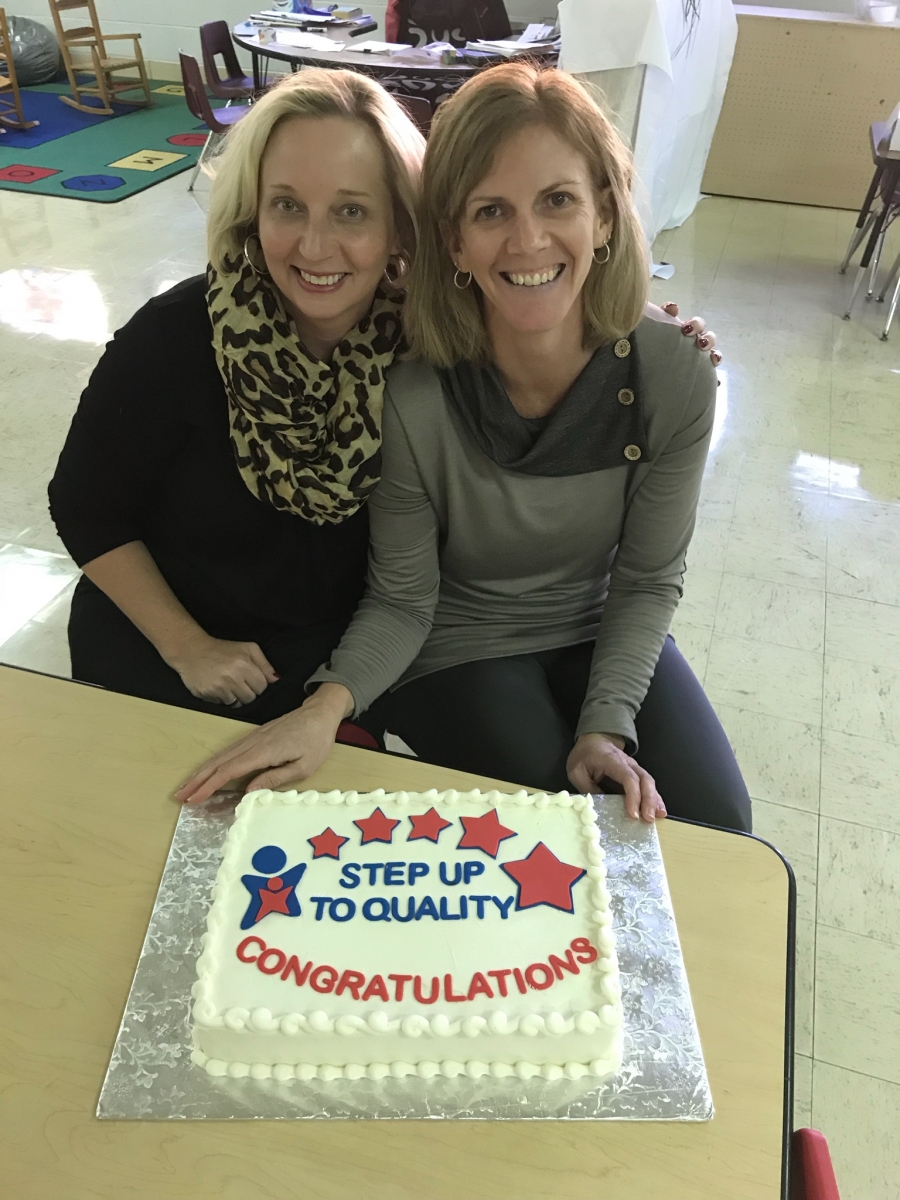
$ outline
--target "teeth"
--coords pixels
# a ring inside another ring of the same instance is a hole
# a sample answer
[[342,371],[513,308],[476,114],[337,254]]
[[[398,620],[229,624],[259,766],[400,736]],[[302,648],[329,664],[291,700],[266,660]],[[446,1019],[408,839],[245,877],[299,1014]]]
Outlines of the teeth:
[[547,269],[539,273],[523,274],[506,273],[507,278],[514,284],[518,286],[537,286],[551,281],[556,278],[562,268],[561,265],[553,268]]
[[307,282],[317,286],[321,286],[332,285],[341,279],[345,273],[321,276],[313,275],[301,269],[300,273],[303,279]]

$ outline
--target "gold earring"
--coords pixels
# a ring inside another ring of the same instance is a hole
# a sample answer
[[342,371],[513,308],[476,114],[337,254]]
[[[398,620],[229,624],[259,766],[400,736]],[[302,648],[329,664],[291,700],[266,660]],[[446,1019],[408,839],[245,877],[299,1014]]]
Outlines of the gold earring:
[[[611,254],[609,243],[605,242],[601,247],[595,249],[592,255],[594,263],[598,265],[603,265],[608,262]],[[601,259],[597,258],[597,254],[598,250],[602,250],[606,249],[606,257]]]
[[257,275],[269,277],[270,273],[267,268],[261,268],[253,261],[248,250],[248,244],[254,236],[259,243],[259,234],[251,232],[245,239],[243,246],[243,255],[246,262]]
[[[461,272],[458,268],[455,270],[453,282],[455,287],[459,290],[466,290],[471,284],[473,277],[472,272]],[[462,275],[467,275],[468,277],[465,283],[461,284],[459,282],[459,277]]]

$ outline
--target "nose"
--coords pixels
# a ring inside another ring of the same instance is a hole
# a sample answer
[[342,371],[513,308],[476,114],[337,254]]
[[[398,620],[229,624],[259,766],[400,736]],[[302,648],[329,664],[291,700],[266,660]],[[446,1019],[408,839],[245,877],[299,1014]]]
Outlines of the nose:
[[297,247],[300,256],[308,262],[312,263],[325,261],[334,253],[336,246],[336,240],[327,217],[317,217],[313,214],[304,223],[298,238]]
[[508,248],[512,253],[529,255],[545,248],[549,243],[549,235],[540,216],[532,211],[517,213],[509,234]]

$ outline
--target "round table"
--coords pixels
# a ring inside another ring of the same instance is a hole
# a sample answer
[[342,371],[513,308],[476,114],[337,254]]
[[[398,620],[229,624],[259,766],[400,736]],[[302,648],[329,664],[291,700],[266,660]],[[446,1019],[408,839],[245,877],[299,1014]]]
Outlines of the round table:
[[[269,58],[288,62],[294,67],[301,65],[352,69],[378,77],[382,82],[389,78],[407,78],[460,83],[481,68],[467,64],[447,65],[436,62],[423,62],[414,57],[412,46],[409,55],[368,53],[363,48],[328,51],[281,45],[276,42],[260,43],[257,25],[245,21],[233,28],[233,41],[252,55],[254,87],[260,92],[263,86],[260,58]],[[362,18],[359,25],[338,27],[332,30],[316,29],[316,34],[335,42],[343,42],[350,37],[355,37],[377,30],[377,23],[370,19],[365,23]]]

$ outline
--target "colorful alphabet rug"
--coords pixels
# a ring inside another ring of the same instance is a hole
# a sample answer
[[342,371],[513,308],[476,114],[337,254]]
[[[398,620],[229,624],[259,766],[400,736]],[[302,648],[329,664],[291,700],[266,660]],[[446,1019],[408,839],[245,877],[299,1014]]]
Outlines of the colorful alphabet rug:
[[[31,130],[8,130],[0,136],[0,189],[42,194],[112,204],[195,166],[209,130],[188,111],[181,85],[154,80],[151,84],[153,107],[141,108],[114,102],[115,116],[87,115],[61,102],[59,96],[70,91],[68,83],[22,88],[21,95],[26,118],[40,123]],[[216,108],[223,102],[211,101]]]

